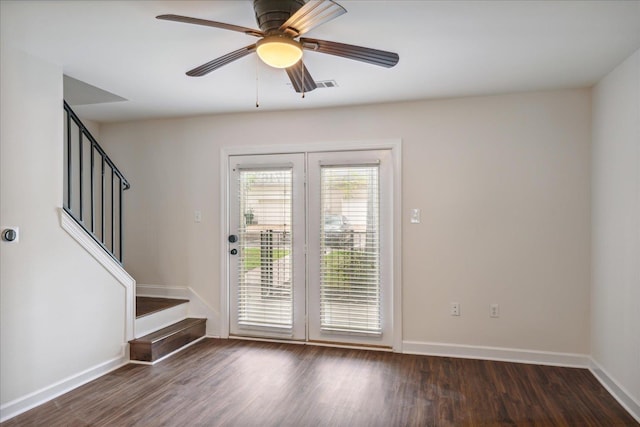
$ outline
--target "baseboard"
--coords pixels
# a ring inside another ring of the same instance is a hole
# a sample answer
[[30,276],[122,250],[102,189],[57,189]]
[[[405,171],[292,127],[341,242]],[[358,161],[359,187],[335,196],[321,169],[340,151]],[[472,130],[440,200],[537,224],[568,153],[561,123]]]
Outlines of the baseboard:
[[589,369],[596,378],[611,395],[640,423],[640,402],[632,397],[623,386],[622,386],[610,375],[591,357]]
[[29,410],[96,379],[129,363],[128,352],[128,345],[124,345],[121,353],[119,356],[77,374],[71,376],[51,385],[9,402],[0,407],[0,422],[3,422],[20,414]]
[[189,316],[194,317],[207,318],[206,333],[208,335],[219,334],[220,328],[220,313],[208,304],[196,291],[189,287],[188,289],[190,302],[189,307]]
[[187,299],[190,301],[189,306],[189,311],[188,315],[192,317],[207,318],[206,334],[209,336],[219,335],[220,316],[219,312],[212,307],[195,291],[189,287],[172,287],[159,285],[145,284],[136,284],[136,292],[137,296],[159,297],[170,298]]
[[507,348],[464,345],[443,343],[404,341],[402,350],[403,353],[412,354],[473,359],[490,360],[520,363],[569,367],[587,368],[591,365],[589,355],[583,354],[563,353]]

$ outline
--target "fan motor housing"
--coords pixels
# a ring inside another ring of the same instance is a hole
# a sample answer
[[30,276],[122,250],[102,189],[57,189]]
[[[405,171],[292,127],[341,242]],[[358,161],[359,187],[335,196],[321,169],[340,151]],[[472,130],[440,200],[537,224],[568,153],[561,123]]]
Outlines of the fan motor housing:
[[305,4],[305,0],[254,0],[253,4],[257,23],[260,29],[267,34],[272,34],[278,32],[279,27],[292,15]]

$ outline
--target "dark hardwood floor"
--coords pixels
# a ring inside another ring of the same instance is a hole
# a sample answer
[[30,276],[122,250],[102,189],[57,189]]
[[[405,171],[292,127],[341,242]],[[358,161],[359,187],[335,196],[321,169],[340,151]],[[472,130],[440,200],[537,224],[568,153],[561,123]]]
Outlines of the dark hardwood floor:
[[407,355],[370,351],[248,341],[206,339],[154,366],[128,365],[43,405],[6,422],[1,426],[374,426],[638,426],[631,416],[609,395],[588,370],[499,362]]

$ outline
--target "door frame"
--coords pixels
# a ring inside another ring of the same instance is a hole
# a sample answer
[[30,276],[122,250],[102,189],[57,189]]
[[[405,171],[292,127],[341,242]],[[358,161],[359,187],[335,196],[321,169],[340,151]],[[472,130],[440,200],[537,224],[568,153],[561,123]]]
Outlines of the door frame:
[[394,181],[393,190],[392,225],[393,257],[392,261],[393,293],[393,326],[393,352],[402,352],[402,210],[402,140],[398,139],[357,141],[332,141],[328,142],[275,145],[245,146],[229,146],[220,148],[220,238],[220,278],[219,337],[228,339],[230,326],[229,317],[230,304],[229,299],[230,273],[228,259],[229,244],[226,237],[229,229],[229,157],[237,155],[285,154],[342,151],[375,150],[390,149],[393,168],[393,177]]

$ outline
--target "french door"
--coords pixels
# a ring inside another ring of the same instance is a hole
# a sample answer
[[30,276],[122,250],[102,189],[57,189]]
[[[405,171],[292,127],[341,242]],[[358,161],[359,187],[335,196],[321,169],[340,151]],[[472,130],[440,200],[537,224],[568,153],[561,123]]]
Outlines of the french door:
[[390,149],[369,151],[296,153],[279,155],[229,156],[229,323],[231,335],[385,346],[393,344],[392,306],[392,200],[393,178]]
[[306,340],[305,241],[304,154],[231,156],[229,167],[229,221],[230,225],[229,276],[230,334],[237,335]]

